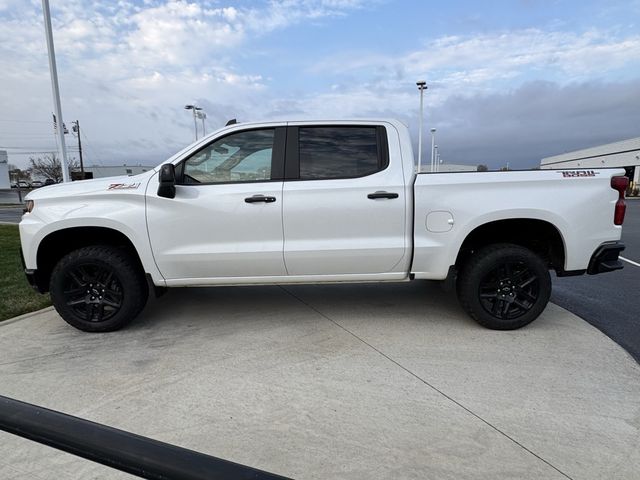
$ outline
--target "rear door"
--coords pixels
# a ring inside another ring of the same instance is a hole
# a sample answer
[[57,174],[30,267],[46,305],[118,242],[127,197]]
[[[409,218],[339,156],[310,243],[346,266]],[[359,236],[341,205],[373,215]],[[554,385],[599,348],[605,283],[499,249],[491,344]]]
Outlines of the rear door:
[[288,275],[361,275],[391,273],[403,268],[402,260],[407,250],[405,192],[401,161],[395,157],[396,164],[390,165],[387,130],[384,126],[370,124],[320,125],[290,124],[287,133],[287,148],[283,194],[284,258]]

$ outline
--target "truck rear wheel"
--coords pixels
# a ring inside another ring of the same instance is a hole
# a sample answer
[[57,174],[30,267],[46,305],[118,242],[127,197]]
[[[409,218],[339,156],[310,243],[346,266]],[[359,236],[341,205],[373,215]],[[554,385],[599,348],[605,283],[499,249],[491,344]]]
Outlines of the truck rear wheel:
[[52,301],[56,310],[70,325],[87,332],[102,332],[113,331],[121,328],[135,318],[143,309],[148,297],[148,285],[134,258],[124,250],[109,246],[89,246],[70,252],[59,261],[53,270],[50,282],[50,290]]
[[473,255],[464,266],[458,279],[458,297],[463,307],[472,318],[485,327],[498,330],[511,330],[525,326],[537,318],[546,307],[551,293],[551,281],[549,271],[546,264],[537,254],[521,246],[509,244],[495,244],[481,249]]

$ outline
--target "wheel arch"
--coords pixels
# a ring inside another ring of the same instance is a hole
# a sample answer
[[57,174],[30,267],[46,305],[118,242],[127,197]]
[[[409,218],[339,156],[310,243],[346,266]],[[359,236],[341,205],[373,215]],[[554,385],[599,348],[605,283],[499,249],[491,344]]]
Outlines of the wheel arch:
[[133,242],[127,235],[116,229],[98,226],[75,226],[54,231],[48,234],[39,242],[36,257],[37,269],[35,279],[37,289],[42,293],[48,292],[52,270],[63,256],[77,249],[92,245],[104,245],[117,247],[128,251],[135,260],[141,272],[145,274],[145,269],[138,251]]
[[455,264],[459,268],[477,249],[496,243],[510,243],[528,248],[542,257],[547,262],[548,266],[560,274],[564,273],[566,254],[566,246],[565,241],[559,229],[549,221],[531,218],[511,218],[491,221],[475,227],[465,238],[458,252]]

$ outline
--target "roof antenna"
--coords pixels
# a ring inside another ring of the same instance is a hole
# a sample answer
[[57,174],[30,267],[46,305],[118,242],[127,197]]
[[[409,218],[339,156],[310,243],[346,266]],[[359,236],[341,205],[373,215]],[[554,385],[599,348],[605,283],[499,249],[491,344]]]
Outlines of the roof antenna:
[[227,122],[225,126],[228,126],[233,125],[237,123],[237,121],[234,117],[233,119],[231,119]]

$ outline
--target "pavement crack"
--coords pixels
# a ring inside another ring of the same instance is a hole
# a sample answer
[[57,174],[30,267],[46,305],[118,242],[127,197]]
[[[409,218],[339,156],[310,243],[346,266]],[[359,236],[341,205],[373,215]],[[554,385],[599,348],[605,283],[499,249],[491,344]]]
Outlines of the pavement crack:
[[574,479],[544,458],[533,451],[504,431],[467,407],[446,393],[406,367],[338,322],[316,308],[280,284],[280,288],[295,299],[358,340],[401,369],[428,387],[489,427],[528,453],[556,471],[564,477],[570,480]]

